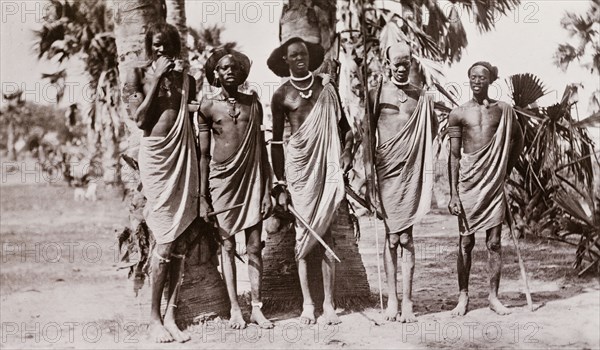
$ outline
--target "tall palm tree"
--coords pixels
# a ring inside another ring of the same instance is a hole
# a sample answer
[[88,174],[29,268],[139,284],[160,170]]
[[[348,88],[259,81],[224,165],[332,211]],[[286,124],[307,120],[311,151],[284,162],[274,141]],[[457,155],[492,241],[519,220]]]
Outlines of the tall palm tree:
[[11,93],[4,93],[3,97],[8,103],[5,112],[4,110],[1,117],[0,117],[6,126],[7,144],[7,159],[10,161],[16,161],[16,155],[15,145],[16,139],[16,126],[20,121],[20,113],[24,103],[22,96],[23,91],[19,90]]
[[[573,41],[569,43],[560,44],[557,49],[554,56],[555,63],[565,73],[570,65],[573,61],[578,61],[582,67],[588,70],[591,74],[600,75],[600,1],[596,0],[591,0],[589,8],[585,15],[580,15],[567,11],[564,15],[561,21],[561,25],[569,34]],[[600,89],[596,89],[591,96],[589,103],[589,108],[592,112],[596,112],[600,111]]]
[[[103,174],[106,182],[119,184],[121,180],[119,162],[119,143],[123,135],[122,107],[120,102],[115,42],[107,7],[104,0],[83,0],[79,1],[63,0],[49,0],[49,11],[40,30],[36,31],[38,59],[54,59],[61,63],[65,63],[75,59],[83,60],[93,95],[93,102],[87,110],[88,140],[90,151],[89,160],[102,156]],[[59,69],[57,72],[41,76],[58,85],[57,102],[62,98],[66,69]]]
[[181,56],[186,67],[189,66],[188,51],[188,32],[186,15],[185,8],[185,0],[165,0],[166,19],[167,23],[174,25],[178,30],[180,35],[181,45]]

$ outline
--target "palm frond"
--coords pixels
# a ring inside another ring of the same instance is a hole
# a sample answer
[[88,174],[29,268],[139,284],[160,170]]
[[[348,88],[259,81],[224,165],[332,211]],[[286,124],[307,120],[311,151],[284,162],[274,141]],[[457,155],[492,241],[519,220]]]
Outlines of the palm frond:
[[461,58],[463,50],[468,44],[467,36],[456,7],[454,5],[450,11],[447,33],[444,37],[443,45],[444,57],[451,62],[458,62]]
[[528,105],[532,104],[547,93],[547,91],[540,79],[536,76],[530,73],[526,73],[524,74],[518,74],[510,76],[507,80],[511,93],[514,105],[525,109]]
[[593,112],[597,112],[600,111],[600,89],[598,90],[596,90],[593,92],[589,102],[588,109]]
[[450,0],[454,4],[459,4],[473,15],[477,27],[480,32],[488,32],[495,28],[495,24],[497,20],[497,14],[504,15],[511,11],[520,4],[520,0]]
[[560,44],[556,51],[554,55],[554,62],[556,66],[557,66],[564,72],[567,70],[570,63],[579,57],[578,51],[572,45],[568,44]]
[[442,69],[442,67],[440,63],[427,58],[415,55],[413,57],[418,64],[419,72],[424,79],[427,86],[433,86],[434,83],[438,83],[444,76]]
[[594,127],[600,127],[600,112],[597,112],[592,115],[578,122],[573,124],[573,126],[581,128]]

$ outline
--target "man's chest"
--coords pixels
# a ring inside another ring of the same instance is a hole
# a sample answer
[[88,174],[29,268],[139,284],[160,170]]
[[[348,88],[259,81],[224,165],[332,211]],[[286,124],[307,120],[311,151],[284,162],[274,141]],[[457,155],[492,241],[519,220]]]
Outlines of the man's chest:
[[502,117],[502,113],[501,109],[497,106],[489,107],[481,106],[470,108],[463,113],[463,118],[464,126],[468,129],[480,130],[483,129],[492,129],[495,131],[500,123]]
[[405,92],[405,91],[394,87],[390,88],[383,87],[379,100],[379,108],[380,118],[393,117],[398,117],[401,119],[408,119],[413,114],[417,107],[419,97],[417,93],[412,91]]

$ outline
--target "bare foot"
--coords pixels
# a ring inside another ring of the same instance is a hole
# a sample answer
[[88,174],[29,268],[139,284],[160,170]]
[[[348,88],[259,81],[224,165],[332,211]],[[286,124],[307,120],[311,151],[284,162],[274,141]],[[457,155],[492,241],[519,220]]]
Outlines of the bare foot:
[[501,303],[497,297],[489,297],[489,308],[495,312],[500,315],[507,315],[511,313],[511,310],[506,307]]
[[394,322],[397,320],[398,312],[398,304],[397,299],[394,303],[394,300],[390,300],[392,301],[388,301],[388,305],[385,312],[385,320],[388,321]]
[[417,322],[417,319],[413,312],[413,303],[411,302],[403,302],[402,305],[402,312],[399,321],[403,323],[410,323]]
[[314,313],[314,305],[310,304],[307,304],[303,305],[303,311],[300,317],[300,322],[303,324],[312,324],[316,323],[316,321]]
[[170,332],[162,325],[160,321],[152,320],[149,329],[149,333],[156,343],[164,343],[173,342],[174,339]]
[[241,310],[237,309],[238,310],[232,310],[230,311],[231,315],[229,322],[229,327],[233,329],[244,329],[246,326]]
[[259,327],[263,329],[270,329],[274,327],[274,324],[266,318],[259,307],[253,307],[250,319],[251,322],[258,324]]
[[166,317],[164,323],[164,328],[170,333],[175,341],[182,343],[189,341],[192,338],[188,334],[184,332],[179,329],[174,321],[175,320],[168,320]]
[[335,310],[332,305],[325,305],[324,303],[323,308],[323,315],[322,315],[324,323],[328,325],[333,325],[340,324],[341,322],[335,311]]
[[468,293],[464,292],[460,292],[459,299],[457,306],[451,311],[451,315],[454,316],[464,316],[466,313],[468,309],[469,300]]

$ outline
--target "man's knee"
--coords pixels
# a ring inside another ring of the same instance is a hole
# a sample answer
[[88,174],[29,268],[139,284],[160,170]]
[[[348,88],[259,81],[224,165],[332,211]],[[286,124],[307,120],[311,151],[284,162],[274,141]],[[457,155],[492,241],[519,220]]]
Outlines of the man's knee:
[[246,252],[249,254],[254,255],[260,255],[264,246],[264,241],[257,240],[247,244],[246,248]]
[[187,252],[187,240],[182,240],[175,243],[171,254],[173,256],[177,256],[177,257],[181,256],[185,256],[185,255]]
[[495,252],[499,252],[501,249],[501,227],[500,225],[491,229],[487,232],[486,241],[486,245],[489,251]]
[[235,250],[235,241],[232,236],[231,238],[227,239],[224,240],[222,244],[222,248],[224,252],[229,253],[233,253]]
[[491,237],[491,238],[487,240],[486,245],[489,251],[495,252],[499,252],[501,249],[501,241],[500,236],[496,237]]
[[412,238],[412,234],[407,232],[402,232],[399,236],[399,244],[403,247],[409,247],[412,243],[413,242]]
[[388,240],[390,248],[395,249],[397,248],[401,241],[400,236],[398,233],[391,233],[389,234],[388,235]]
[[170,262],[170,258],[173,251],[174,243],[170,242],[170,243],[161,244],[157,244],[155,247],[154,254],[155,259],[160,263],[166,263]]
[[475,238],[474,234],[470,234],[472,235],[461,236],[460,241],[460,247],[463,251],[467,252],[471,252],[473,250],[475,243]]

